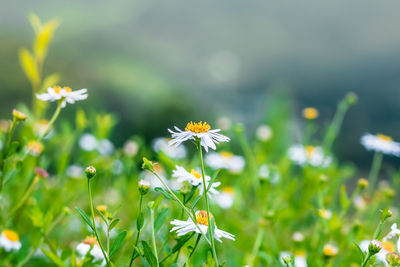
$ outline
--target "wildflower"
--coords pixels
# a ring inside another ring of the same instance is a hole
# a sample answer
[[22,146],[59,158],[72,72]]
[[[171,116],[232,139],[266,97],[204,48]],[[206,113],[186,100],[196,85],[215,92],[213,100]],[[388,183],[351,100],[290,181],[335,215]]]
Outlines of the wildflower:
[[358,180],[358,187],[361,191],[362,190],[368,187],[369,182],[367,182],[369,181],[363,178],[362,178]]
[[18,250],[21,248],[21,244],[19,240],[19,236],[15,231],[6,229],[1,232],[0,239],[0,247],[1,247],[6,251],[8,252],[12,250]]
[[391,227],[391,231],[381,240],[386,241],[389,239],[391,239],[395,237],[399,237],[400,235],[400,229],[397,228],[397,223],[393,223]]
[[215,198],[215,202],[223,209],[228,209],[233,206],[234,200],[235,192],[233,188],[231,187],[223,187],[220,192]]
[[304,166],[308,164],[317,167],[325,167],[329,166],[332,161],[332,158],[328,156],[324,155],[322,148],[318,146],[304,146],[300,144],[298,144],[291,147],[290,148],[288,154],[289,152],[289,157],[292,161],[301,166]]
[[[153,164],[148,161],[148,166],[152,168],[157,175],[161,177],[169,187],[177,191],[180,187],[180,183],[177,182],[166,178],[166,174],[164,169],[162,165],[158,163]],[[165,188],[161,181],[156,177],[154,175],[152,172],[145,170],[140,173],[139,178],[140,180],[144,180],[148,182],[149,182],[151,190],[152,189],[154,189],[158,187],[162,188],[166,189]]]
[[272,184],[277,184],[281,179],[280,173],[277,171],[271,171],[269,166],[266,164],[264,164],[260,166],[258,173],[259,177],[263,180],[267,180]]
[[[200,173],[193,169],[192,169],[190,173],[184,169],[184,168],[177,165],[175,170],[173,170],[172,177],[177,178],[177,183],[182,183],[186,181],[190,183],[194,186],[199,186],[199,191],[200,195],[202,195],[204,191],[203,181],[202,176]],[[210,197],[212,197],[211,195],[216,195],[220,193],[215,189],[215,188],[219,186],[222,183],[218,182],[214,182],[216,183],[213,183],[208,191],[210,195]],[[212,178],[206,175],[205,176],[206,188],[208,188],[209,183],[208,183],[211,179]]]
[[364,198],[363,196],[356,196],[354,199],[353,203],[354,203],[355,208],[359,209],[360,210],[364,210],[367,206],[367,202]]
[[153,149],[156,153],[161,151],[166,155],[171,158],[176,159],[181,159],[185,157],[187,153],[186,148],[183,146],[169,146],[168,143],[168,139],[166,138],[156,138],[153,143]]
[[[371,247],[372,251],[378,251],[375,255],[376,259],[381,262],[385,264],[386,255],[389,253],[394,252],[395,248],[395,244],[389,241],[382,241],[382,242],[375,240],[372,241],[368,240],[364,240],[359,243],[359,245],[360,249],[365,253],[369,251],[371,245]],[[378,250],[379,246],[381,248]]]
[[[176,227],[171,228],[171,232],[176,231],[178,236],[181,236],[186,234],[190,232],[195,232],[201,234],[200,230],[196,227],[195,223],[189,218],[187,221],[177,220],[175,219],[170,223]],[[202,210],[203,211],[197,211],[195,214],[197,223],[203,233],[206,233],[208,229],[208,221],[207,212]],[[221,230],[217,228],[216,224],[215,226],[214,233],[214,237],[217,241],[222,242],[221,238],[225,238],[229,239],[234,240],[234,235],[227,232]],[[210,213],[210,217],[212,218],[212,216]]]
[[271,139],[273,135],[272,129],[267,125],[261,125],[257,128],[256,133],[256,135],[259,140],[265,142]]
[[123,150],[126,155],[131,157],[135,156],[138,152],[139,151],[139,147],[138,143],[132,140],[129,140],[124,143]]
[[304,235],[300,232],[297,232],[293,233],[292,237],[295,242],[302,242],[304,239]]
[[29,141],[28,146],[28,152],[33,156],[38,156],[43,152],[44,148],[43,144],[41,142],[35,141]]
[[382,243],[380,241],[376,240],[372,240],[369,244],[368,246],[368,250],[371,255],[374,255],[378,253],[382,248]]
[[207,153],[209,148],[216,150],[216,144],[223,142],[229,142],[230,140],[229,138],[223,135],[218,133],[220,129],[211,130],[211,126],[206,122],[202,122],[196,123],[191,122],[186,125],[185,131],[180,130],[177,126],[174,127],[177,132],[173,132],[172,130],[168,129],[168,130],[172,135],[172,139],[169,143],[169,145],[176,146],[180,145],[183,142],[189,140],[200,140],[200,143],[204,148]]
[[390,266],[399,266],[400,264],[400,254],[397,252],[393,252],[386,254],[386,257],[385,258],[387,262]]
[[91,166],[88,166],[85,170],[86,177],[89,179],[93,178],[96,174],[96,170],[95,167]]
[[100,154],[105,155],[111,155],[114,151],[114,146],[112,142],[110,140],[106,139],[102,139],[98,141],[98,146],[97,148]]
[[[34,131],[37,136],[41,136],[46,133],[46,131],[48,128],[49,121],[44,119],[43,119],[35,122],[33,127]],[[47,134],[45,138],[47,139],[53,135],[54,131],[52,128]]]
[[332,216],[332,212],[330,210],[324,209],[320,209],[319,211],[318,209],[318,214],[321,218],[329,220],[329,218],[330,220]]
[[40,178],[47,178],[49,177],[49,173],[45,170],[41,168],[37,167],[36,167],[34,171],[37,177],[38,176]]
[[294,267],[307,267],[307,264],[305,255],[304,251],[301,251],[297,252],[295,256],[294,256],[290,253],[286,251],[282,251],[279,256],[280,260],[280,262],[284,265],[290,264],[292,261],[293,258],[294,262]]
[[303,117],[308,120],[312,120],[316,119],[319,115],[319,113],[317,109],[312,107],[307,107],[309,108],[304,108],[303,111]]
[[98,146],[98,142],[95,136],[91,134],[86,133],[81,136],[79,140],[79,144],[82,150],[87,151],[91,151],[95,150]]
[[77,245],[76,249],[80,255],[85,256],[90,250],[90,255],[92,255],[93,256],[95,261],[103,260],[102,265],[105,265],[105,259],[97,240],[94,236],[87,236],[82,242]]
[[68,165],[66,172],[69,177],[75,179],[79,179],[83,177],[84,170],[83,167],[82,167],[78,165],[70,165],[69,167]]
[[97,210],[103,213],[105,213],[107,210],[107,206],[105,205],[97,205],[96,208]]
[[12,113],[13,115],[14,121],[18,122],[25,121],[27,119],[27,115],[15,109],[14,108]]
[[50,87],[47,89],[47,93],[37,94],[36,95],[36,96],[39,100],[52,102],[55,101],[61,101],[61,107],[65,107],[67,103],[74,104],[76,100],[77,101],[84,100],[88,97],[87,90],[87,88],[74,91],[69,87],[65,87],[55,86],[54,87]]
[[141,195],[144,195],[148,193],[150,186],[150,182],[146,180],[140,180],[138,184],[138,189]]
[[245,161],[243,157],[241,156],[233,155],[232,153],[228,152],[222,152],[218,153],[214,152],[210,152],[205,158],[206,164],[210,167],[214,169],[226,169],[232,172],[233,173],[240,173],[243,169],[245,165]]
[[394,140],[390,137],[382,134],[373,135],[368,133],[364,135],[363,135],[361,139],[361,144],[368,150],[376,151],[377,152],[381,152],[385,154],[389,154],[400,157],[400,143],[398,142],[392,141]]
[[335,246],[331,244],[326,244],[325,246],[324,244],[323,250],[323,254],[327,257],[332,257],[337,255],[338,253],[338,248]]

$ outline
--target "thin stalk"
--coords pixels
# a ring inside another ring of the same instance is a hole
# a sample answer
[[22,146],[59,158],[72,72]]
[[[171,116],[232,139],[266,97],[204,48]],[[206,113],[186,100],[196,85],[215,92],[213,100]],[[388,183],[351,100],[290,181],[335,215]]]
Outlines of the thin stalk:
[[264,233],[264,227],[260,226],[257,233],[254,245],[252,251],[252,252],[249,259],[249,266],[253,266],[254,262],[254,261],[256,257],[257,252],[258,252],[262,242]]
[[365,257],[363,263],[362,261],[361,267],[365,267],[372,255],[368,252]]
[[201,235],[199,233],[198,236],[196,240],[195,244],[189,256],[189,258],[191,258],[195,251],[200,240]]
[[377,181],[378,175],[382,162],[383,157],[383,153],[381,152],[376,151],[374,154],[374,155],[371,168],[368,179],[369,183],[368,193],[372,193],[375,188],[376,183]]
[[13,134],[18,123],[15,119],[12,122],[7,138],[7,140],[5,146],[1,155],[0,166],[0,172],[1,170],[0,179],[0,192],[1,192],[3,188],[4,176],[3,170],[4,166],[4,162],[6,158],[11,142]]
[[91,190],[90,179],[86,179],[88,180],[88,189],[89,199],[91,211],[92,220],[93,226],[93,230],[94,232],[100,247],[104,257],[105,257],[107,264],[110,267],[112,266],[110,261],[107,255],[104,250],[102,243],[98,234],[95,222],[95,218],[94,213],[93,204]]
[[157,251],[155,235],[154,224],[154,211],[151,207],[150,211],[151,219],[151,224],[152,240],[152,244],[154,252],[155,257],[156,259],[156,263],[157,267],[159,266],[158,251]]
[[[161,264],[171,256],[175,253],[177,253],[172,251],[160,261],[160,265]],[[192,233],[188,240],[188,241],[192,238],[195,233]],[[180,250],[179,249],[177,254],[179,254]],[[201,234],[198,235],[201,237]]]
[[[135,243],[135,247],[132,253],[132,254],[130,262],[129,267],[133,267],[132,266],[134,259],[134,258],[136,254],[136,249],[138,245],[139,237],[140,237],[141,229],[139,229],[137,235]],[[142,212],[142,206],[143,196],[144,195],[140,194],[139,211],[139,217]]]
[[58,117],[62,108],[62,105],[63,99],[62,99],[58,101],[58,105],[57,108],[49,122],[45,130],[39,137],[38,141],[41,141],[46,135]]
[[211,227],[213,226],[210,223],[210,211],[208,198],[206,181],[205,178],[205,172],[203,155],[202,151],[202,147],[200,141],[201,140],[197,140],[197,146],[199,153],[200,160],[201,166],[202,177],[203,183],[204,193],[203,193],[205,201],[207,214],[208,228],[208,230],[210,234],[211,244],[213,255],[215,260],[216,266],[219,266],[218,261],[218,260],[215,248],[215,243],[213,231]]
[[18,203],[13,209],[10,213],[10,217],[23,206],[26,201],[31,194],[35,186],[38,182],[41,179],[37,176],[35,176],[32,180],[30,184],[26,190],[23,196]]
[[150,171],[160,180],[160,181],[167,190],[179,204],[184,210],[194,223],[196,227],[201,233],[209,245],[211,246],[211,242],[210,241],[207,237],[206,235],[199,226],[195,218],[192,213],[181,201],[176,195],[169,187],[159,175],[153,170]]

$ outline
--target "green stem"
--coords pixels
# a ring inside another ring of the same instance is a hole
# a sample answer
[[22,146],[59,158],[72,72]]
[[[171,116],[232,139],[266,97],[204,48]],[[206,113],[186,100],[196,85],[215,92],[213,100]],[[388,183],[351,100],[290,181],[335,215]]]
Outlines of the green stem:
[[13,134],[18,123],[15,119],[12,122],[7,138],[7,140],[5,146],[1,155],[0,166],[0,193],[2,192],[4,179],[4,162],[8,153],[8,150],[10,146]]
[[195,244],[189,256],[189,258],[191,258],[195,251],[197,247],[200,240],[201,235],[199,233],[198,236],[196,240]]
[[23,206],[26,201],[31,194],[35,186],[38,182],[41,179],[37,176],[35,176],[32,180],[30,184],[25,192],[23,196],[18,203],[13,209],[10,213],[10,217]]
[[345,97],[338,105],[338,107],[331,124],[330,125],[327,130],[323,141],[323,147],[326,151],[330,151],[332,145],[336,138],[338,134],[344,119],[344,117],[347,111],[350,106],[348,102]]
[[107,255],[104,250],[104,248],[101,241],[97,231],[95,220],[93,205],[91,190],[90,179],[86,179],[88,180],[88,189],[89,199],[91,211],[92,220],[93,226],[93,230],[98,242],[104,257],[106,261],[108,266],[110,267],[112,266],[110,261]]
[[381,166],[383,157],[383,153],[381,152],[376,151],[374,154],[373,160],[371,168],[368,179],[369,183],[368,193],[372,193],[375,188],[378,176],[379,171]]
[[253,247],[252,252],[249,259],[249,266],[253,266],[256,255],[261,245],[263,239],[264,231],[264,227],[260,226],[257,233],[255,242]]
[[202,151],[202,147],[199,139],[198,138],[197,142],[197,146],[199,153],[201,168],[204,192],[203,193],[205,201],[207,214],[208,228],[208,230],[210,234],[211,244],[213,255],[215,260],[216,266],[219,266],[218,261],[218,260],[215,248],[215,244],[214,235],[211,223],[210,222],[210,211],[208,198],[206,181],[205,178],[205,171],[203,155]]
[[160,181],[167,190],[179,204],[184,210],[189,217],[194,223],[196,227],[200,232],[203,236],[209,245],[211,246],[211,242],[210,241],[207,237],[206,235],[199,226],[197,222],[195,217],[194,217],[192,212],[186,207],[176,195],[169,187],[164,181],[154,170],[150,170]]
[[155,257],[156,259],[156,263],[157,267],[159,266],[158,251],[157,251],[155,235],[154,224],[154,211],[151,207],[150,211],[151,219],[151,223],[152,239],[152,244],[154,252]]
[[64,100],[60,100],[59,99],[57,108],[49,122],[45,130],[39,137],[38,141],[40,142],[46,135],[58,117],[62,108],[62,101]]
[[362,261],[361,267],[365,267],[372,255],[368,252],[365,257],[363,263]]
[[[129,267],[133,267],[132,266],[134,259],[134,258],[136,254],[136,249],[138,245],[139,237],[140,237],[141,229],[139,229],[137,235],[135,243],[135,247],[132,253],[132,254],[130,262]],[[139,211],[139,217],[142,212],[142,206],[143,196],[144,195],[140,194]]]

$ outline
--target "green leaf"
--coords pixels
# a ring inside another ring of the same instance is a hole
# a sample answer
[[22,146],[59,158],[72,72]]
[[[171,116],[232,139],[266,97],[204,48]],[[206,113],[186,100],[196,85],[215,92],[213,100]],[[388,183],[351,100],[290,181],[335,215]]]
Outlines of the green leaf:
[[359,246],[356,242],[353,242],[353,243],[357,248],[358,253],[360,257],[360,261],[363,261],[364,257],[364,253],[363,252]]
[[45,255],[48,259],[58,266],[64,266],[64,264],[61,258],[60,259],[57,255],[50,251],[45,250],[43,247],[40,248],[41,250]]
[[127,234],[127,231],[123,231],[119,233],[112,244],[110,248],[110,257],[118,251],[124,242],[125,238]]
[[154,202],[153,206],[155,210],[156,209],[157,209],[160,204],[164,198],[164,195],[162,194],[158,196]]
[[157,266],[156,259],[150,247],[145,240],[141,241],[143,248],[144,256],[147,261],[150,265],[151,267],[155,267]]
[[144,222],[144,217],[143,212],[141,212],[138,217],[137,220],[137,230],[140,231],[143,226]]
[[115,220],[111,220],[113,221],[110,223],[108,231],[110,231],[118,224],[120,220],[118,219],[113,219]]
[[160,212],[160,213],[157,217],[154,222],[154,230],[156,234],[164,223],[166,219],[167,215],[169,211],[169,208],[167,208]]
[[194,209],[198,202],[201,198],[203,196],[200,195],[198,196],[197,196],[191,204],[191,209]]
[[46,56],[49,44],[53,36],[54,32],[59,25],[59,23],[57,20],[53,20],[48,22],[41,27],[39,32],[36,33],[36,39],[34,43],[34,52],[36,57],[39,62],[43,62]]
[[340,189],[340,202],[342,209],[347,209],[348,203],[348,197],[346,192],[346,188],[345,185],[342,185]]
[[190,234],[192,235],[185,235],[179,239],[177,244],[174,246],[172,250],[173,252],[174,253],[181,249],[193,236],[195,233]]
[[33,56],[27,49],[21,49],[19,53],[20,63],[21,66],[25,74],[33,86],[35,87],[39,84],[40,80],[38,69],[37,65]]
[[100,216],[105,223],[106,223],[107,225],[108,221],[105,217],[103,213],[96,208],[95,209],[97,214],[100,215]]
[[159,187],[156,187],[154,190],[159,192],[163,194],[167,199],[175,200],[171,194],[163,189]]
[[78,207],[75,207],[75,208],[79,213],[84,220],[89,226],[93,231],[94,229],[94,227],[88,216],[85,213],[85,212]]

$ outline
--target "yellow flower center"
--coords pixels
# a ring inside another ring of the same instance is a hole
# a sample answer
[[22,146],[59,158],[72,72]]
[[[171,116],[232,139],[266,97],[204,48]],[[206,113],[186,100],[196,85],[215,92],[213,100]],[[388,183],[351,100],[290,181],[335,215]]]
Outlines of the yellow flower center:
[[82,242],[82,243],[90,245],[93,245],[98,243],[96,237],[92,236],[87,236]]
[[103,213],[107,211],[107,206],[105,205],[99,205],[95,207],[97,208],[96,209],[101,212],[103,212]]
[[234,192],[234,191],[233,187],[232,187],[226,186],[228,187],[224,187],[220,190],[226,193],[233,194]]
[[330,211],[325,209],[321,209],[318,211],[318,215],[322,218],[326,219],[330,219],[331,215],[332,215]]
[[314,108],[310,107],[303,109],[303,117],[309,120],[312,120],[317,118],[319,114],[318,110]]
[[59,94],[63,88],[67,93],[68,93],[72,92],[72,89],[70,87],[66,87],[54,86],[53,89],[55,92],[55,93]]
[[15,231],[9,230],[3,230],[2,234],[10,241],[13,242],[19,241],[19,237],[17,233]]
[[382,248],[387,251],[389,252],[393,252],[395,248],[395,246],[392,242],[388,241],[383,241],[382,244]]
[[225,152],[220,152],[220,155],[225,158],[230,158],[234,155],[232,154],[234,153],[228,152],[223,151]]
[[[196,215],[196,222],[199,224],[203,225],[208,226],[208,220],[207,211],[201,210],[203,211],[199,211]],[[210,214],[210,218],[212,218],[213,217],[211,213]]]
[[199,123],[195,123],[191,122],[186,125],[185,130],[186,131],[190,131],[194,133],[203,133],[207,132],[211,129],[210,125],[206,122],[203,123],[201,120]]
[[306,153],[308,158],[310,158],[315,150],[315,147],[313,146],[307,146],[305,147]]
[[304,250],[298,250],[297,252],[296,250],[295,256],[305,257],[306,255],[306,251]]
[[390,137],[386,135],[380,134],[378,134],[375,136],[384,141],[390,142],[394,140]]
[[29,151],[30,151],[35,154],[41,154],[44,148],[43,144],[40,142],[35,141],[31,141],[28,143],[28,147]]
[[202,178],[202,175],[198,172],[196,170],[192,169],[190,173],[198,179]]
[[326,256],[331,257],[337,255],[338,251],[337,247],[330,245],[325,245],[323,249],[323,254]]

